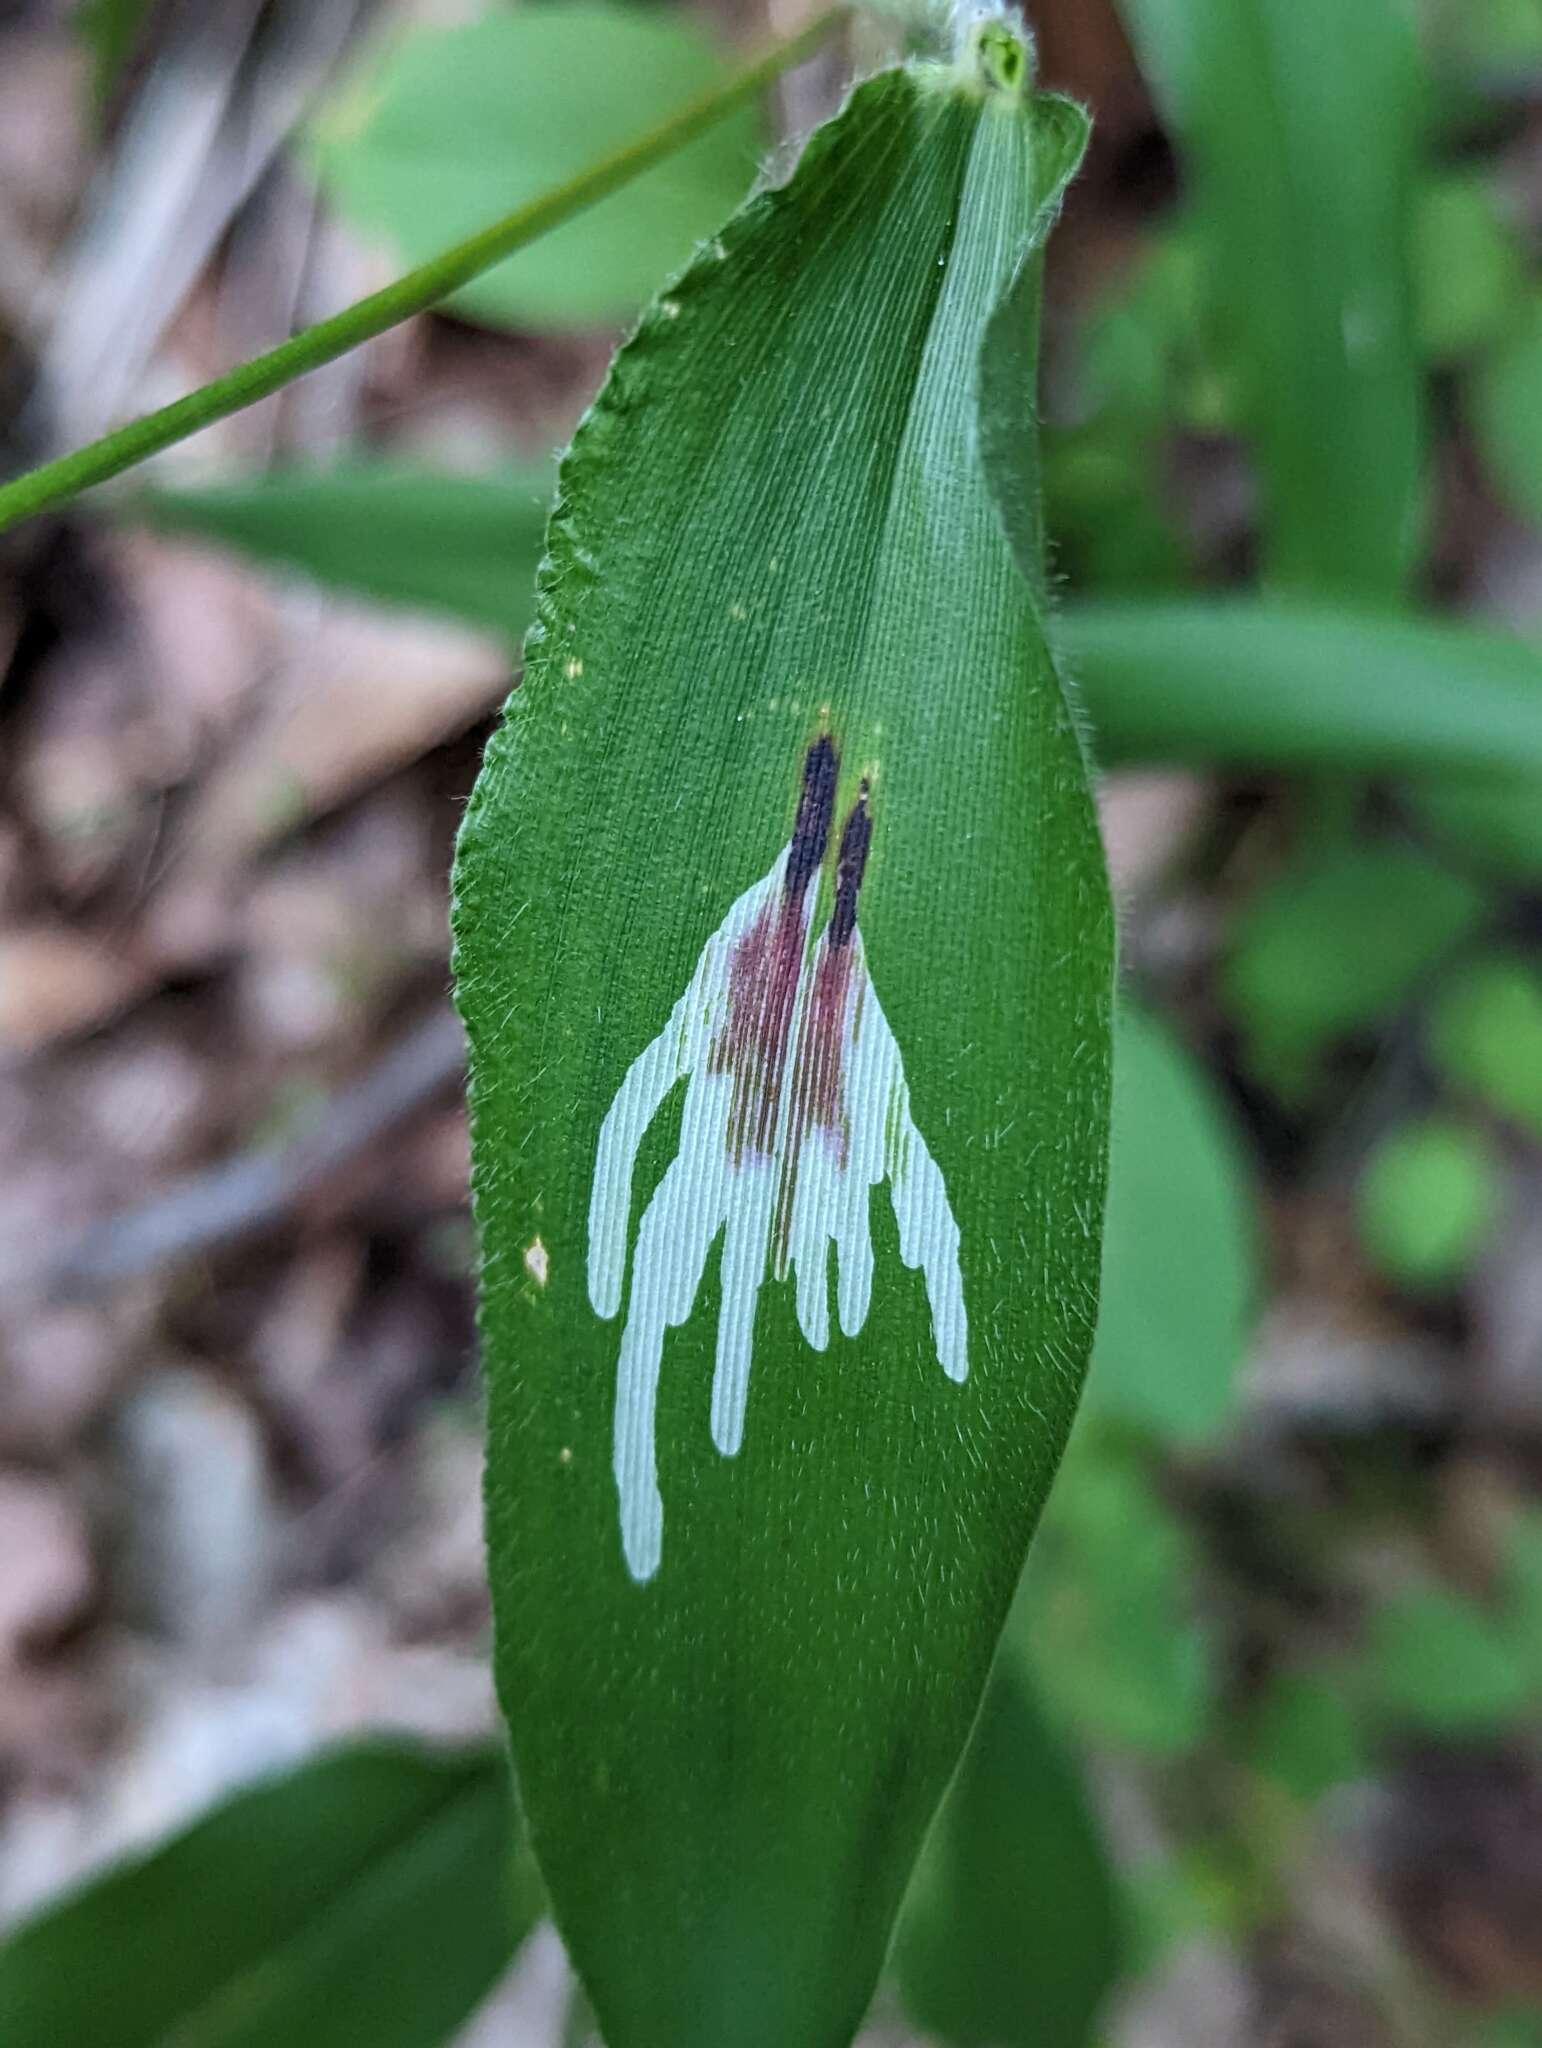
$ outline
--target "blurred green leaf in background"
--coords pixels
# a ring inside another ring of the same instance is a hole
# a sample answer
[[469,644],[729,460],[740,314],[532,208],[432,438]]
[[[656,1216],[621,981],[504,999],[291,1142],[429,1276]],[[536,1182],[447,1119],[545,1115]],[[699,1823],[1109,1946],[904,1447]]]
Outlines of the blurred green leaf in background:
[[1043,1711],[1025,1660],[1009,1645],[998,1658],[970,1744],[922,1856],[899,1924],[894,1963],[901,1995],[913,2020],[953,2048],[1085,2048],[1125,1956],[1121,1893],[1077,1767]]
[[1534,1512],[1516,1515],[1491,1597],[1481,1603],[1441,1584],[1411,1585],[1384,1602],[1372,1617],[1365,1666],[1358,1680],[1371,1712],[1386,1725],[1472,1741],[1533,1725],[1542,1706],[1542,1519]]
[[1079,1425],[1038,1537],[1008,1627],[1008,1639],[1031,1663],[1057,1725],[1077,1740],[1155,1756],[1175,1757],[1194,1750],[1207,1731],[1215,1699],[1212,1644],[1198,1602],[1198,1547],[1191,1533],[1168,1509],[1153,1483],[1149,1454],[1088,1416]]
[[1413,1289],[1438,1288],[1460,1279],[1486,1241],[1501,1205],[1501,1184],[1498,1162],[1481,1131],[1447,1117],[1432,1116],[1398,1125],[1376,1148],[1367,1163],[1358,1196],[1362,1235],[1373,1259],[1394,1279]]
[[1214,1435],[1228,1416],[1259,1284],[1256,1236],[1246,1164],[1236,1138],[1202,1071],[1157,1020],[1126,1003],[1121,1008],[1116,1029],[1111,1160],[1100,1313],[1087,1401],[1090,1413],[1151,1431],[1165,1441],[1193,1444]]
[[516,1828],[506,1762],[495,1749],[447,1757],[383,1739],[336,1752],[237,1794],[168,1842],[118,1865],[21,1927],[0,1948],[0,2040],[12,2048],[277,2048],[437,2048],[489,1991],[539,1912],[539,1887],[515,1864]]
[[1414,240],[1414,287],[1422,349],[1439,364],[1458,362],[1497,341],[1525,306],[1526,272],[1522,243],[1502,216],[1490,180],[1479,173],[1458,170],[1427,181],[1421,190]]
[[[1390,620],[1353,610],[1228,600],[1071,603],[1055,619],[1055,637],[1085,699],[1102,759],[1351,771],[1491,790],[1531,816],[1542,790],[1542,654],[1520,638],[1435,620]],[[519,573],[538,551],[548,478],[535,466],[460,475],[357,454],[329,469],[270,472],[124,493],[118,516],[212,539],[342,588],[461,616],[519,642],[534,612],[533,573]]]
[[1275,1676],[1247,1719],[1243,1730],[1249,1761],[1261,1775],[1307,1806],[1334,1788],[1364,1775],[1370,1769],[1370,1758],[1357,1701],[1348,1693],[1341,1673],[1287,1671]]
[[1493,953],[1471,961],[1447,981],[1436,1002],[1431,1022],[1430,1056],[1450,1085],[1534,1138],[1542,1140],[1542,973],[1522,955]]
[[[348,83],[314,124],[312,155],[324,192],[352,224],[385,240],[403,263],[423,261],[453,240],[583,170],[607,149],[621,146],[726,78],[728,67],[696,20],[668,7],[635,8],[602,0],[534,0],[520,8],[494,8],[462,27],[420,27],[388,41],[375,63]],[[617,322],[631,315],[741,200],[755,174],[765,135],[753,109],[732,114],[665,162],[465,287],[454,302],[470,317],[495,325],[542,331]]]
[[534,466],[458,475],[391,458],[360,456],[324,468],[274,468],[242,478],[224,477],[202,485],[157,486],[125,496],[124,513],[164,532],[204,537],[323,584],[394,604],[444,612],[518,641],[529,621],[553,483],[551,470]]
[[1221,353],[1240,377],[1242,416],[1259,465],[1263,580],[1280,589],[1392,602],[1402,594],[1419,543],[1423,514],[1424,426],[1411,286],[1415,180],[1425,91],[1409,11],[1397,0],[1124,0],[1123,11],[1146,69],[1173,125],[1187,170]]
[[1509,332],[1480,365],[1472,390],[1473,420],[1486,465],[1513,508],[1523,517],[1542,522],[1542,291],[1532,291]]
[[265,469],[253,475],[178,485],[155,485],[125,500],[125,513],[161,531],[197,535],[336,589],[458,617],[518,644],[534,607],[534,580],[547,532],[554,472],[548,467],[510,467],[462,475],[367,454],[320,469]]
[[92,52],[96,93],[99,101],[106,99],[131,56],[154,0],[80,0],[79,20]]
[[1287,1097],[1310,1088],[1318,1062],[1333,1043],[1358,1029],[1374,1029],[1405,1003],[1416,986],[1471,930],[1484,904],[1476,886],[1412,847],[1338,842],[1298,864],[1255,893],[1234,919],[1223,974],[1223,990],[1246,1035],[1252,1067]]
[[1069,604],[1057,622],[1057,636],[1084,690],[1105,758],[1342,771],[1378,776],[1489,778],[1494,788],[1529,799],[1542,785],[1542,652],[1522,638],[1449,621],[1387,618],[1351,608],[1216,597],[1159,603],[1109,602]]

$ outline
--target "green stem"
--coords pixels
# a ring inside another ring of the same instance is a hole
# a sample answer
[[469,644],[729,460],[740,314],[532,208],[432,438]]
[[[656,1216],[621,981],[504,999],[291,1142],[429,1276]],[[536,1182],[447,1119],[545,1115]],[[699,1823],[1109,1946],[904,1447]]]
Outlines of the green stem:
[[165,407],[133,421],[90,444],[0,486],[0,532],[122,472],[205,427],[240,410],[437,303],[498,262],[676,152],[814,48],[848,10],[841,5],[826,10],[719,87],[691,102],[671,118],[564,184],[511,213],[376,292]]

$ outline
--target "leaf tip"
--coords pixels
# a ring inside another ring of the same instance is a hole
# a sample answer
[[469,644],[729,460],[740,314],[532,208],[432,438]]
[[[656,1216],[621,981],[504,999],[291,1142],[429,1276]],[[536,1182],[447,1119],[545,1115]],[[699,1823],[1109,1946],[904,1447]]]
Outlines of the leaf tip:
[[1032,89],[1036,70],[1034,37],[1015,10],[1005,6],[959,5],[956,10],[956,74],[960,84],[983,97],[999,96],[1016,106]]

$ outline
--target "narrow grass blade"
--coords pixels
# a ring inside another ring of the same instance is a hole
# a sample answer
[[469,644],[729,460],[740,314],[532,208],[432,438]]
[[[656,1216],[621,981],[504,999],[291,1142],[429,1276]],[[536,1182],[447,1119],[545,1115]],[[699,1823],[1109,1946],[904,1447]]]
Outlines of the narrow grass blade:
[[324,584],[398,604],[451,613],[516,641],[529,621],[551,490],[551,476],[543,467],[459,476],[384,458],[357,457],[327,468],[287,468],[178,487],[150,487],[118,506],[118,516],[169,532],[212,540]]
[[1057,620],[1057,638],[1084,693],[1104,760],[1168,759],[1228,765],[1267,765],[1410,776],[1474,775],[1508,783],[1542,775],[1542,651],[1526,642],[1474,627],[1341,609],[1228,600],[1088,604],[1071,607]]
[[1385,601],[1399,596],[1420,537],[1424,444],[1412,268],[1423,91],[1411,9],[1396,0],[1120,0],[1137,47],[1171,120],[1190,176],[1221,349],[1235,368],[1262,479],[1264,576],[1280,588]]

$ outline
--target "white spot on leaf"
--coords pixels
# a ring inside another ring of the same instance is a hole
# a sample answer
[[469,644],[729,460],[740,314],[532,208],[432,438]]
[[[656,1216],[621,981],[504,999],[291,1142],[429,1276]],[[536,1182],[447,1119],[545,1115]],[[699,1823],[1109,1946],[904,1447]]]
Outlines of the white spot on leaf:
[[637,1232],[617,1370],[613,1455],[624,1557],[635,1580],[650,1580],[662,1561],[663,1503],[657,1479],[655,1405],[666,1331],[691,1317],[710,1251],[721,1236],[721,1298],[710,1409],[712,1441],[725,1457],[738,1452],[744,1435],[758,1298],[767,1280],[794,1279],[796,1316],[804,1338],[818,1352],[830,1343],[830,1254],[835,1253],[835,1322],[848,1339],[862,1330],[871,1302],[875,1263],[869,1217],[871,1188],[888,1182],[903,1264],[924,1274],[937,1363],[955,1383],[968,1376],[968,1329],[959,1259],[960,1237],[940,1171],[913,1120],[901,1055],[870,980],[851,894],[815,939],[810,934],[822,852],[799,893],[789,878],[796,838],[762,879],[737,900],[702,952],[692,979],[659,1035],[633,1062],[606,1114],[599,1137],[588,1224],[588,1292],[596,1314],[613,1319],[622,1307],[635,1165],[647,1128],[673,1087],[686,1080],[679,1148],[644,1209]]

